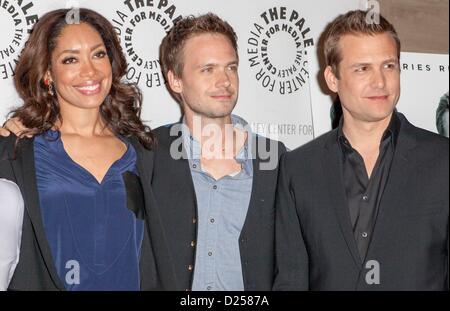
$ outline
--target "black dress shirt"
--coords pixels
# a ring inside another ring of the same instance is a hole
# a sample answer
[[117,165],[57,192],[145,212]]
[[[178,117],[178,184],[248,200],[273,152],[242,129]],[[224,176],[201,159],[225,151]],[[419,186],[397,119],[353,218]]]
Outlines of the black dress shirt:
[[376,221],[380,202],[389,177],[390,168],[395,150],[396,142],[400,126],[400,121],[395,111],[388,126],[382,137],[380,144],[378,157],[370,178],[367,173],[363,158],[350,144],[343,133],[343,117],[341,120],[338,131],[338,137],[342,152],[343,157],[343,181],[346,192],[350,218],[353,229],[354,237],[362,260],[365,261],[366,254],[371,240],[373,231]]

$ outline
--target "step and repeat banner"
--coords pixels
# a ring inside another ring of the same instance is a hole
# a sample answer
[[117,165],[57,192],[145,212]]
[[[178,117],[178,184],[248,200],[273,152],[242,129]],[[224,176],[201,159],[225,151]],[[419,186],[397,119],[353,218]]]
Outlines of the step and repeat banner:
[[401,53],[401,63],[402,67],[401,80],[402,91],[400,100],[398,104],[398,110],[404,113],[408,118],[412,122],[417,126],[449,137],[449,55],[444,55],[413,53]]
[[[317,48],[319,38],[327,24],[338,15],[352,9],[361,8],[363,0],[318,0],[314,1],[298,0],[189,0],[90,0],[86,1],[38,0],[0,0],[0,123],[4,121],[8,112],[21,103],[14,89],[12,81],[15,65],[32,27],[45,12],[58,8],[85,7],[98,11],[110,20],[120,40],[128,61],[127,79],[138,84],[144,95],[143,119],[153,128],[178,121],[181,113],[179,106],[167,93],[158,58],[159,44],[166,33],[180,17],[188,15],[213,12],[229,22],[234,28],[238,36],[240,64],[240,97],[234,112],[246,119],[257,133],[283,141],[291,149],[299,146],[331,129],[330,110],[333,99],[324,91]],[[403,92],[399,108],[417,125],[436,132],[436,109],[447,93],[447,128],[448,124],[448,56],[402,53],[402,74]]]

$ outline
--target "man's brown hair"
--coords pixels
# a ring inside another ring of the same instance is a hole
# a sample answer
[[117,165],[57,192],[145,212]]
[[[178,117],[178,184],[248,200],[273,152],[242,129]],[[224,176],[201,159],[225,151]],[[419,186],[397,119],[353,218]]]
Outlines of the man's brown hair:
[[390,33],[397,45],[397,55],[400,60],[401,43],[397,33],[393,25],[384,18],[383,16],[379,15],[379,23],[375,23],[375,21],[368,22],[368,14],[371,13],[360,10],[355,10],[339,16],[328,25],[324,40],[324,54],[327,66],[331,66],[334,74],[339,78],[339,73],[338,66],[342,59],[342,54],[339,47],[339,40],[345,35],[353,34],[354,35],[375,35],[385,33]]
[[[197,17],[192,15],[185,17],[176,23],[163,40],[160,46],[160,60],[162,71],[166,80],[168,79],[167,74],[171,70],[175,76],[180,77],[182,76],[184,63],[183,54],[183,49],[186,41],[193,36],[206,33],[221,34],[227,37],[232,45],[237,55],[237,36],[230,24],[223,20],[213,13],[208,13]],[[178,94],[173,92],[169,87],[169,91],[180,104],[181,102],[181,96]]]

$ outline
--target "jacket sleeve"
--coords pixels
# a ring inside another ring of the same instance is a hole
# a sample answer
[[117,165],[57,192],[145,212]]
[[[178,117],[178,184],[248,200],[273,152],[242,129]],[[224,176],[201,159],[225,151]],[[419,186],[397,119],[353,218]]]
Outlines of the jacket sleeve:
[[281,158],[276,197],[276,234],[275,242],[276,256],[276,273],[273,290],[309,290],[309,266],[308,255],[302,232],[301,224],[299,220],[294,192],[291,191],[291,187],[286,160],[286,153]]

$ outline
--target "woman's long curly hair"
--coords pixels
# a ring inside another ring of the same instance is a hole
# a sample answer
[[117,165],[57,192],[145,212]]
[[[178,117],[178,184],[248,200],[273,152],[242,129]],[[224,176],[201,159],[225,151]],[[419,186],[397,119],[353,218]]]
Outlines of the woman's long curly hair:
[[[47,13],[36,23],[19,59],[16,69],[14,80],[15,86],[25,104],[11,112],[12,117],[17,117],[27,129],[23,134],[32,136],[41,134],[52,128],[58,120],[62,122],[59,104],[55,95],[48,95],[48,87],[44,81],[46,73],[51,67],[51,56],[57,42],[58,37],[73,13],[72,9],[58,9]],[[106,18],[92,10],[82,8],[73,10],[79,10],[79,22],[88,24],[98,31],[103,40],[112,68],[112,85],[109,93],[100,107],[100,113],[105,124],[114,134],[129,137],[135,136],[143,146],[149,149],[153,147],[154,137],[149,127],[143,124],[140,118],[142,102],[142,94],[135,84],[123,82],[123,78],[126,73],[127,63],[116,34],[111,24]]]

